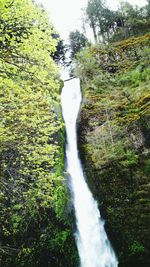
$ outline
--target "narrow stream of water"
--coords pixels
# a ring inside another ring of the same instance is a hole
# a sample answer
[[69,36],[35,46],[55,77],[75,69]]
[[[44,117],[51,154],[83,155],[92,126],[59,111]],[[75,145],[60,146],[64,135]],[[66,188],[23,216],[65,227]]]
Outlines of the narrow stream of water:
[[75,211],[76,219],[77,232],[76,236],[76,240],[81,263],[81,267],[117,267],[118,263],[115,254],[107,237],[104,227],[104,222],[101,217],[99,212],[97,203],[94,199],[89,189],[84,177],[79,157],[78,156],[77,144],[76,127],[76,122],[78,114],[80,108],[81,98],[80,83],[78,79],[74,79],[66,82],[62,92],[61,99],[63,115],[65,123],[66,128],[67,140],[66,150],[67,164],[67,171],[71,178],[71,184],[73,195],[73,202]]

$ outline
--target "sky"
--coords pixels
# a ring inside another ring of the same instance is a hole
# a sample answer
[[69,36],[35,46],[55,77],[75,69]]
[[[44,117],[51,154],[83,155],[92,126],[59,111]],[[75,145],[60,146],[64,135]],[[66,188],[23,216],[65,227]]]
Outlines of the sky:
[[[82,23],[81,18],[83,17],[83,13],[82,9],[86,7],[88,0],[36,0],[41,3],[42,3],[50,15],[50,18],[56,29],[59,33],[63,39],[67,40],[68,38],[69,32],[76,30],[82,31]],[[113,9],[116,9],[119,3],[119,0],[106,0],[108,6]],[[133,5],[137,5],[142,6],[146,4],[146,0],[127,0]]]

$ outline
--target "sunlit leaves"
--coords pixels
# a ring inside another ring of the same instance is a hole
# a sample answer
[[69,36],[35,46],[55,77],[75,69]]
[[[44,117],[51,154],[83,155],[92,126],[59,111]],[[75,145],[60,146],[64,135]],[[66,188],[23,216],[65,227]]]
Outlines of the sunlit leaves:
[[[68,197],[66,190],[62,182],[63,156],[63,140],[60,140],[61,132],[63,128],[62,120],[60,114],[60,85],[58,69],[51,56],[55,52],[57,43],[56,38],[52,37],[54,31],[44,10],[38,7],[30,0],[15,0],[13,1],[5,0],[0,2],[1,19],[0,32],[0,143],[0,185],[1,189],[0,196],[0,222],[2,231],[3,259],[3,265],[8,266],[12,266],[12,262],[17,266],[29,266],[25,261],[29,262],[29,255],[33,261],[30,266],[34,264],[33,256],[34,250],[41,255],[47,244],[42,244],[39,250],[35,249],[38,243],[38,236],[48,228],[56,228],[55,224],[64,221],[63,210]],[[54,232],[49,232],[49,243]],[[32,225],[36,226],[33,233]],[[14,254],[12,254],[11,246],[13,247]],[[9,257],[5,257],[9,250]]]

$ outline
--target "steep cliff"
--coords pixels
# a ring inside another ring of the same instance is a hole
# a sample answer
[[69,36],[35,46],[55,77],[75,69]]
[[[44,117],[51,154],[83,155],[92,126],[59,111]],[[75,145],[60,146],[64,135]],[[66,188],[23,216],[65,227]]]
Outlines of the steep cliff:
[[88,181],[91,188],[98,201],[102,214],[106,221],[106,229],[119,257],[120,267],[150,266],[150,239],[149,235],[150,229],[150,158],[150,68],[149,64],[150,60],[150,34],[147,35],[129,39],[107,46],[93,46],[82,51],[78,56],[78,65],[76,69],[76,74],[81,80],[83,96],[78,132],[80,153]]

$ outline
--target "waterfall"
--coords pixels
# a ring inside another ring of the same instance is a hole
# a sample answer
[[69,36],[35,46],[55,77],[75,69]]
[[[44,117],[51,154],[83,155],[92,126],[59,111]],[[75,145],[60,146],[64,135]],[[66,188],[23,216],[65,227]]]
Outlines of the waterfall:
[[115,254],[107,237],[104,227],[104,222],[101,217],[99,212],[97,203],[94,199],[89,189],[84,177],[80,161],[78,155],[77,145],[76,128],[76,122],[78,114],[80,108],[81,98],[80,83],[78,79],[74,79],[65,83],[65,85],[62,91],[61,98],[62,110],[66,128],[67,140],[66,152],[67,164],[67,172],[69,173],[71,181],[71,189],[73,193],[73,202],[75,211],[76,221],[77,230],[76,237],[77,246],[80,258],[81,267],[117,267],[118,263]]

